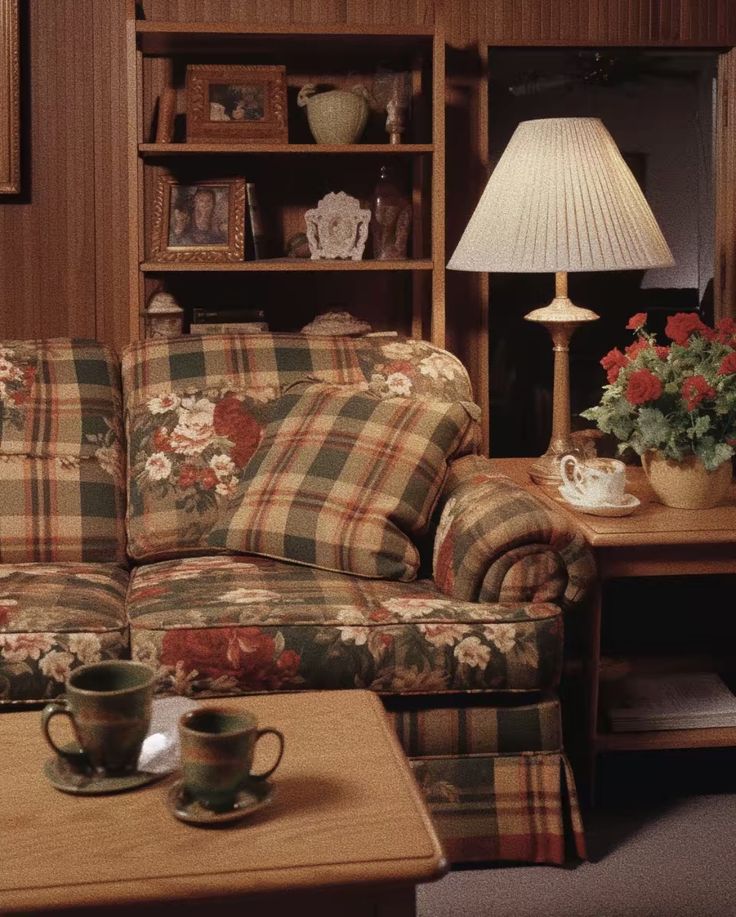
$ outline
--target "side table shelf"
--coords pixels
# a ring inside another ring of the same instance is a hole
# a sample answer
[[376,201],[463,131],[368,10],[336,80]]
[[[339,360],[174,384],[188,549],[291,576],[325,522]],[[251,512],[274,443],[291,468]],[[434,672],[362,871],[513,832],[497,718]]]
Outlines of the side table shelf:
[[[580,672],[584,685],[585,697],[584,757],[578,763],[586,772],[577,776],[582,786],[587,786],[590,800],[594,799],[596,758],[599,753],[633,751],[736,746],[736,727],[621,732],[608,732],[600,706],[601,675],[606,662],[601,656],[601,631],[603,614],[616,614],[604,607],[605,584],[610,580],[638,577],[695,576],[736,573],[736,483],[732,487],[724,504],[709,510],[689,510],[669,508],[656,501],[640,467],[627,467],[627,490],[641,499],[641,505],[631,516],[615,518],[587,515],[576,510],[564,501],[555,489],[536,485],[527,475],[533,459],[493,459],[496,470],[508,475],[553,510],[566,515],[580,531],[594,554],[598,570],[598,582],[591,606],[587,644],[581,666],[566,664],[566,672]],[[682,667],[691,672],[698,657],[687,657],[683,652]]]

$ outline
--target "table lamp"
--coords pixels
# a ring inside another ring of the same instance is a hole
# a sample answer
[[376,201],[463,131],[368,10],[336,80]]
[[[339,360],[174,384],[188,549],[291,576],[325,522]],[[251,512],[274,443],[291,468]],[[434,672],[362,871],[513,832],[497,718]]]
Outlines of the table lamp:
[[530,311],[524,318],[542,324],[552,336],[554,351],[554,376],[552,430],[548,451],[531,466],[530,475],[537,483],[560,483],[559,458],[570,450],[569,342],[578,325],[599,318],[595,312],[572,303],[567,294],[567,272],[662,268],[674,264],[671,252],[638,185],[606,128],[598,118],[553,118],[520,122],[500,159],[449,262],[448,269],[487,272],[555,272],[555,296],[549,305]]

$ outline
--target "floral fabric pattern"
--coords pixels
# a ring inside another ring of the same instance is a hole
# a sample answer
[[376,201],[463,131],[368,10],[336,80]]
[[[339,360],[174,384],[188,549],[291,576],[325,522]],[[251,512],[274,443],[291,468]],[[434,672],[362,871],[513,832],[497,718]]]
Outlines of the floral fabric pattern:
[[0,703],[45,700],[60,693],[71,670],[80,665],[110,658],[128,657],[128,631],[124,607],[128,573],[117,566],[110,564],[7,564],[0,567]]
[[397,338],[370,337],[361,339],[357,342],[361,363],[370,391],[382,398],[389,398],[398,396],[450,402],[474,400],[467,371],[461,362],[453,355],[425,341]]
[[0,444],[2,444],[4,430],[10,426],[16,431],[24,430],[25,414],[24,407],[27,403],[37,370],[37,361],[35,349],[30,342],[8,342],[4,345],[0,345]]
[[128,521],[130,556],[141,558],[149,555],[181,552],[199,546],[219,519],[242,477],[245,466],[261,440],[268,404],[278,396],[278,389],[271,386],[236,392],[228,388],[161,392],[132,412],[128,419],[130,482]]
[[132,657],[157,669],[160,692],[199,696],[233,694],[251,691],[363,687],[386,693],[426,693],[472,689],[537,690],[555,685],[559,677],[562,629],[559,609],[552,605],[488,605],[447,599],[426,579],[403,585],[358,578],[258,557],[237,558],[221,557],[171,560],[138,568],[133,574],[128,598]]

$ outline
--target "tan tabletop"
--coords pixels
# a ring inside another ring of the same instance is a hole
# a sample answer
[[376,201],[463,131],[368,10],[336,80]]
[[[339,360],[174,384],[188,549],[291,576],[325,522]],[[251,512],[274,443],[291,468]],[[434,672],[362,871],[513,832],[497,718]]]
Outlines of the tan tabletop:
[[[109,906],[157,901],[150,913],[163,913],[159,902],[177,902],[175,914],[202,912],[202,898],[223,905],[240,903],[238,913],[313,913],[340,913],[350,898],[350,914],[414,913],[414,884],[439,877],[446,869],[443,853],[418,789],[377,696],[365,690],[274,695],[211,701],[253,709],[261,726],[276,726],[285,733],[287,751],[273,779],[277,796],[271,805],[236,824],[209,829],[191,826],[175,819],[165,805],[166,794],[177,774],[132,792],[103,796],[76,797],[53,789],[41,772],[50,752],[41,735],[39,711],[0,714],[1,757],[0,762],[0,836],[4,839],[0,877],[0,913],[94,905],[94,914]],[[266,737],[254,767],[263,768],[271,750]],[[242,897],[260,893],[244,908]]]
[[722,505],[706,510],[691,510],[666,507],[655,499],[641,467],[626,467],[627,491],[639,498],[642,504],[631,514],[623,517],[597,516],[581,512],[564,501],[556,488],[539,486],[531,481],[527,472],[533,458],[493,459],[495,469],[508,475],[548,504],[572,517],[588,543],[595,551],[602,578],[621,576],[652,576],[683,573],[736,573],[736,483],[732,484],[728,497]]

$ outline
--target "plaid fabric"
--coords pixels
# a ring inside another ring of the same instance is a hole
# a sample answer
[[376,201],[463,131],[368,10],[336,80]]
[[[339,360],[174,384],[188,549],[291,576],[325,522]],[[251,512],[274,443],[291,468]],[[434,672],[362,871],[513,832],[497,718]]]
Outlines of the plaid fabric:
[[212,545],[370,577],[405,580],[416,578],[420,555],[410,538],[426,530],[446,473],[446,462],[477,417],[475,405],[435,403],[403,398],[380,400],[366,393],[345,392],[334,386],[310,385],[302,392],[289,392],[275,404],[261,444],[247,466],[231,518],[222,529],[215,530],[209,540]]
[[3,567],[0,582],[0,704],[43,701],[62,692],[69,672],[79,665],[109,658],[124,658],[128,656],[128,632],[125,603],[128,574],[116,564],[10,564]]
[[55,561],[121,561],[125,559],[125,535],[123,521],[125,501],[119,368],[116,358],[107,348],[90,341],[52,339],[44,341],[6,342],[0,346],[0,562]]
[[133,571],[127,599],[133,657],[157,669],[159,692],[206,696],[239,694],[250,691],[366,687],[385,695],[410,695],[465,691],[523,692],[550,689],[558,683],[562,653],[562,623],[559,608],[551,605],[508,605],[459,602],[440,593],[429,579],[405,583],[355,577],[255,556],[239,558],[222,556],[170,560],[139,567]]
[[386,698],[386,704],[401,744],[408,757],[513,753],[532,751],[561,751],[562,743],[559,700],[554,699],[500,706],[482,705],[477,698],[460,697],[444,700],[433,699],[431,708],[422,707],[406,710],[392,709],[393,705],[402,703],[401,698]]
[[260,333],[252,335],[222,334],[136,341],[124,348],[122,355],[122,380],[126,411],[164,392],[182,393],[190,389],[231,387],[236,390],[273,386],[278,388],[307,377],[337,384],[357,384],[365,382],[354,341],[346,338],[319,337],[297,334],[274,334]]
[[435,540],[433,565],[435,583],[446,594],[472,601],[547,601],[571,604],[579,601],[588,593],[595,576],[595,564],[589,548],[563,515],[552,512],[509,478],[491,471],[488,460],[479,456],[466,456],[452,463],[443,492],[444,507]]
[[442,757],[412,759],[410,763],[428,804],[436,829],[451,863],[479,861],[563,864],[571,856],[586,857],[583,829],[572,772],[564,755],[558,752],[535,752],[515,755],[480,755],[460,758]]
[[124,523],[125,495],[120,480],[94,460],[67,458],[27,458],[20,456],[0,457],[0,563],[97,561],[102,562],[123,562],[125,558],[125,534]]
[[100,447],[120,444],[122,406],[121,402],[119,364],[111,350],[94,342],[68,339],[51,339],[43,341],[0,342],[0,445],[0,455],[16,454],[37,457],[61,456],[94,457]]

